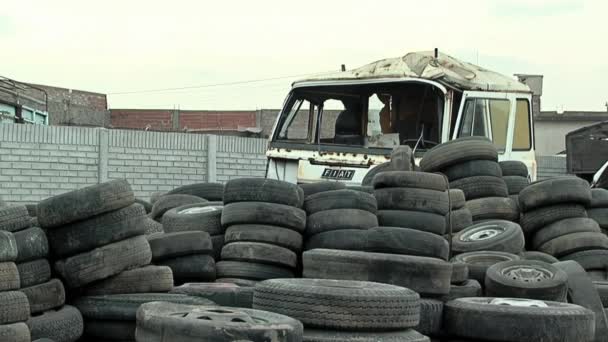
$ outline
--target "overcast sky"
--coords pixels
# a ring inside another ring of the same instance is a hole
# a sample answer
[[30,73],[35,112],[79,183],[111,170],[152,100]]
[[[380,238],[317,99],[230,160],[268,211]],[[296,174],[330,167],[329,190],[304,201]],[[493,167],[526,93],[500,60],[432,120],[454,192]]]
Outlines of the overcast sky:
[[337,70],[343,62],[349,69],[382,58],[399,56],[411,51],[438,49],[454,56],[506,74],[531,73],[545,75],[542,110],[606,110],[608,66],[607,26],[608,1],[545,0],[415,1],[405,0],[345,1],[333,0],[189,1],[183,0],[161,1],[107,0],[103,1],[61,0],[49,1],[5,0],[0,7],[1,75],[22,81],[108,93],[110,108],[171,108],[178,106],[183,109],[248,109],[280,107],[293,78],[288,77],[270,81],[183,90],[129,94],[114,93],[206,85],[298,75]]

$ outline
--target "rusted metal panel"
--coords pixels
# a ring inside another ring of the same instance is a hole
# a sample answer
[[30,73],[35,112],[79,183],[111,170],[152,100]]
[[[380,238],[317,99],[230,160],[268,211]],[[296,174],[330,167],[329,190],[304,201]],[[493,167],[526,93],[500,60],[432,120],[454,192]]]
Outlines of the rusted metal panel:
[[594,173],[601,168],[604,163],[608,160],[608,121],[603,122],[588,126],[571,132],[566,135],[567,167],[569,173],[580,174],[585,174]]

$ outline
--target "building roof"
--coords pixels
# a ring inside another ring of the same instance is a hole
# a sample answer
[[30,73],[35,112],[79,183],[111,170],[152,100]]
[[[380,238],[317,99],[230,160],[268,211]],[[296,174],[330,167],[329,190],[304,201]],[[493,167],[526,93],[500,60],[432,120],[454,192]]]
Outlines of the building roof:
[[445,85],[463,90],[500,91],[513,92],[530,92],[530,87],[510,77],[455,58],[439,52],[437,59],[433,51],[410,52],[402,57],[383,59],[352,70],[307,78],[294,82],[294,85],[304,85],[309,82],[319,82],[393,78],[397,79],[410,78],[418,78],[432,80]]
[[593,122],[604,121],[608,120],[608,111],[564,111],[563,113],[559,113],[555,111],[541,111],[539,115],[534,118],[535,121],[584,121]]

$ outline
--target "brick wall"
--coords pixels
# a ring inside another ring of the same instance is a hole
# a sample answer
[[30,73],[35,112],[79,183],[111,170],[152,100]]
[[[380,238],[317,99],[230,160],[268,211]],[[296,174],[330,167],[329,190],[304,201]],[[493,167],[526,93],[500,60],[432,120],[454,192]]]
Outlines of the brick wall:
[[112,128],[146,129],[164,131],[203,130],[236,130],[239,128],[256,127],[256,111],[205,111],[183,110],[173,110],[153,109],[149,110],[137,109],[114,109],[110,110],[111,124]]
[[181,185],[209,181],[224,182],[235,177],[263,177],[265,173],[265,159],[266,139],[177,133],[111,130],[96,128],[39,126],[12,124],[0,124],[0,197],[11,203],[30,203],[74,189],[113,179],[124,178],[129,181],[137,196],[146,199],[154,192],[169,190]]

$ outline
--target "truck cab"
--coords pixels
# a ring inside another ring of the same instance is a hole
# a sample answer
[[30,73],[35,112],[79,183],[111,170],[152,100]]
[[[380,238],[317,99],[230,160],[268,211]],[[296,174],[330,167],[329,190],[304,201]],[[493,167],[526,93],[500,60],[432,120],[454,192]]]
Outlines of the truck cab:
[[351,185],[360,184],[367,173],[374,167],[390,160],[390,151],[401,145],[408,145],[413,149],[417,161],[432,147],[456,138],[470,136],[485,136],[492,140],[499,151],[499,160],[520,160],[528,166],[532,180],[536,177],[533,122],[531,106],[531,92],[528,86],[511,78],[437,52],[412,52],[402,57],[380,60],[356,69],[294,82],[275,123],[266,154],[268,159],[266,177],[296,183],[307,183],[325,180],[341,181]]

